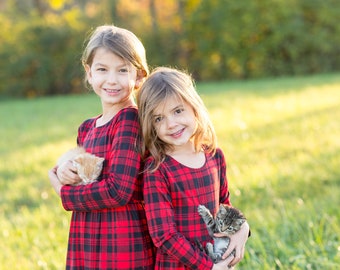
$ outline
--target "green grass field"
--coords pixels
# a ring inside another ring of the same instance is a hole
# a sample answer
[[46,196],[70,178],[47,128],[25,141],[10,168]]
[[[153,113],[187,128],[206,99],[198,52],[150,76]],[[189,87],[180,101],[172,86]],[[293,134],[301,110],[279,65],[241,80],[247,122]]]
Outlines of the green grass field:
[[[340,116],[340,74],[329,74],[304,77],[257,80],[242,82],[200,83],[197,87],[208,108],[216,128],[220,146],[224,150],[228,164],[228,174],[232,203],[246,214],[252,230],[252,236],[248,240],[245,258],[236,269],[340,269]],[[0,240],[2,247],[0,254],[0,269],[64,269],[70,213],[64,211],[58,198],[50,186],[46,171],[54,165],[59,155],[75,144],[78,125],[85,119],[100,112],[99,100],[92,93],[79,96],[49,97],[32,100],[9,100],[0,102]]]

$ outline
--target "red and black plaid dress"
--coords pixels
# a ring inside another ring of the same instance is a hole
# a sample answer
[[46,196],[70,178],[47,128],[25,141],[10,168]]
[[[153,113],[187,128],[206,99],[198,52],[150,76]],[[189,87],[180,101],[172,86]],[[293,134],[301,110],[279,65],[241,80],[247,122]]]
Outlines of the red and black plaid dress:
[[153,269],[154,258],[152,241],[148,232],[143,200],[142,187],[142,179],[138,176],[141,164],[141,159],[136,148],[139,136],[138,114],[136,108],[125,108],[120,111],[111,121],[100,127],[94,126],[98,117],[87,120],[78,129],[78,144],[83,146],[90,152],[105,159],[102,174],[97,182],[88,185],[72,186],[63,186],[61,192],[62,204],[66,210],[73,211],[70,228],[66,268],[71,269]]
[[[200,251],[196,244],[196,239],[203,243],[204,247],[206,242],[211,240],[205,225],[198,213],[197,209],[199,204],[204,204],[214,215],[218,209],[219,203],[230,204],[228,186],[226,175],[226,164],[222,151],[218,148],[215,155],[206,154],[206,164],[201,168],[195,169],[186,167],[167,155],[165,160],[154,173],[146,172],[144,175],[144,195],[146,212],[150,234],[157,249],[155,269],[211,269],[213,265],[212,261],[207,255]],[[146,163],[146,167],[152,163],[152,158],[149,158]]]

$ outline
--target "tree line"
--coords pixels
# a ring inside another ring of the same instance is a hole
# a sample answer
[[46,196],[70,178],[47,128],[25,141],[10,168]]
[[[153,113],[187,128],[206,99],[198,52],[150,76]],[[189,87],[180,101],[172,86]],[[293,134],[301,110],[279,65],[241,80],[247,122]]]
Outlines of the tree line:
[[84,40],[91,30],[100,24],[111,24],[130,29],[141,39],[147,50],[147,57],[151,68],[160,65],[165,65],[186,69],[193,74],[196,81],[211,80],[240,79],[274,76],[296,75],[340,71],[340,24],[338,23],[340,11],[338,0],[247,0],[240,1],[230,0],[109,0],[100,1],[46,0],[1,0],[0,5],[0,22],[2,26],[0,49],[0,96],[30,97],[84,92],[83,75],[80,59]]

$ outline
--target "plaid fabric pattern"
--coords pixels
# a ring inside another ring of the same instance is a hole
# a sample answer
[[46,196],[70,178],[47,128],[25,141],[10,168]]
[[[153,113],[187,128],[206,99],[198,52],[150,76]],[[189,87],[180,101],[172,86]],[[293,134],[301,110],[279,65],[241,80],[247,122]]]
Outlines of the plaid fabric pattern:
[[[199,250],[195,243],[197,239],[205,245],[206,242],[211,240],[204,223],[198,213],[197,209],[199,204],[203,204],[212,211],[213,214],[217,212],[220,203],[222,203],[230,205],[229,197],[228,184],[226,176],[226,164],[222,151],[219,148],[214,156],[206,154],[206,164],[201,168],[195,169],[189,168],[179,163],[168,155],[165,160],[154,173],[145,172],[144,177],[144,193],[146,212],[150,234],[157,249],[155,269],[211,269],[213,265],[212,260],[205,254]],[[152,158],[149,158],[146,163],[146,167],[152,162]]]
[[136,148],[139,136],[138,116],[136,108],[124,108],[112,120],[102,127],[94,127],[98,117],[87,120],[78,128],[78,144],[84,146],[89,152],[105,158],[102,174],[97,182],[88,185],[74,186],[64,186],[61,191],[62,204],[66,210],[73,211],[71,220],[66,267],[68,269],[153,269],[154,258],[152,241],[148,233],[142,191],[142,179],[138,176],[141,165],[141,158]]

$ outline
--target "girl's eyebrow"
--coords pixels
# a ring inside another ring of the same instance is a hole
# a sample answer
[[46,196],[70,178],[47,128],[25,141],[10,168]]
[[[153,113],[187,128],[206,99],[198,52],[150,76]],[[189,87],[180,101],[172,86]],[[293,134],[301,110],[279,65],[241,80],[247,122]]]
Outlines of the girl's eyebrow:
[[127,63],[123,63],[119,65],[117,65],[117,68],[125,67],[129,67],[131,66]]
[[185,107],[181,104],[179,105],[178,105],[172,109],[171,110],[171,111],[175,111],[175,110],[184,108]]
[[107,66],[104,64],[99,62],[97,62],[93,64],[95,65],[93,66]]
[[[124,63],[117,65],[116,68],[121,68],[125,67],[128,68],[130,67],[128,63]],[[105,67],[109,65],[100,62],[96,62],[95,64],[94,62],[94,66],[105,66]]]

